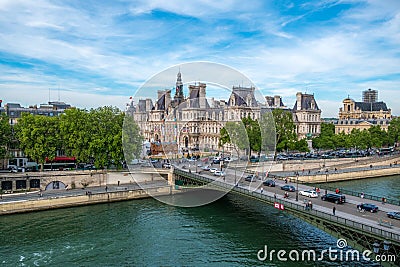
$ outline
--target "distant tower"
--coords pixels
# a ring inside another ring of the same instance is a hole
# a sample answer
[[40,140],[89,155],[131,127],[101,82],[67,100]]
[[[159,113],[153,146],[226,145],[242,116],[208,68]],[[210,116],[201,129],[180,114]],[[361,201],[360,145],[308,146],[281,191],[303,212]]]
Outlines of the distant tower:
[[376,102],[378,99],[378,94],[377,90],[376,90],[369,89],[362,92],[362,98],[363,102],[372,103]]
[[176,91],[174,97],[175,105],[178,105],[183,102],[184,98],[183,91],[183,85],[180,70],[179,71],[177,75],[176,87]]

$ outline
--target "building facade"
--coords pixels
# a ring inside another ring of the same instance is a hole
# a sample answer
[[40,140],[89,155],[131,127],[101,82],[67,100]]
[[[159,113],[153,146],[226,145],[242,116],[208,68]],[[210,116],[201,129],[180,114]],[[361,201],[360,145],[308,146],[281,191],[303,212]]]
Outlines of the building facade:
[[[127,106],[127,114],[131,115],[139,126],[146,141],[153,143],[158,142],[162,144],[176,144],[184,152],[191,150],[213,151],[220,149],[219,142],[220,131],[228,121],[239,121],[243,118],[248,117],[258,121],[263,113],[275,108],[287,109],[279,96],[266,97],[266,103],[260,103],[255,99],[255,87],[233,86],[229,99],[223,100],[207,99],[206,94],[207,86],[204,82],[188,86],[188,95],[184,98],[183,91],[183,85],[180,71],[177,75],[175,95],[171,97],[171,90],[158,90],[157,100],[153,102],[150,98],[144,99],[137,99],[135,104],[131,101]],[[316,103],[313,95],[298,93],[293,113],[294,122],[300,138],[304,138],[308,135],[313,136],[320,134],[320,117],[321,111]]]
[[[18,121],[22,116],[25,113],[36,115],[49,116],[58,116],[63,113],[64,113],[66,109],[71,108],[71,105],[62,102],[56,101],[46,103],[39,106],[33,105],[35,106],[24,107],[17,103],[7,103],[4,108],[4,111],[9,118],[9,122],[12,127],[19,122]],[[9,165],[14,165],[18,167],[25,167],[28,159],[25,155],[21,149],[19,149],[18,140],[12,140],[8,150],[9,156],[8,154],[9,160],[3,160],[3,166],[0,166],[1,168],[5,168]]]
[[339,119],[335,125],[335,133],[343,132],[347,134],[351,133],[352,129],[358,129],[360,130],[369,129],[371,126],[378,125],[383,129],[387,131],[390,122],[392,118],[391,110],[387,106],[383,101],[378,101],[378,93],[376,90],[368,89],[362,93],[363,102],[357,102],[349,97],[343,100],[343,106],[339,110]]

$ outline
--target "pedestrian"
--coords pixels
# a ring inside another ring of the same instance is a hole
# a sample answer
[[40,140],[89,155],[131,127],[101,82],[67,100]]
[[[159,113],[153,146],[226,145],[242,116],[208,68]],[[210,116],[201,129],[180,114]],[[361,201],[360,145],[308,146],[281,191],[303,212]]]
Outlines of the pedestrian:
[[288,180],[287,176],[286,178],[285,176],[285,182],[287,185]]
[[277,193],[274,193],[274,197],[275,201],[277,197],[276,194]]
[[382,198],[382,204],[384,205],[386,201],[386,200],[383,196]]
[[305,204],[305,210],[309,210],[309,203],[307,201]]
[[364,193],[362,192],[360,196],[363,200],[364,197]]
[[312,204],[311,199],[308,204],[309,204],[309,207],[311,211],[312,209]]
[[118,181],[118,187],[120,185],[120,181]]
[[261,195],[263,192],[263,187],[261,187]]
[[332,211],[333,211],[333,215],[335,215],[336,209],[336,207],[334,205]]
[[339,193],[339,189],[337,188],[336,188],[335,193],[338,194]]
[[106,193],[108,191],[108,187],[106,185],[105,189]]

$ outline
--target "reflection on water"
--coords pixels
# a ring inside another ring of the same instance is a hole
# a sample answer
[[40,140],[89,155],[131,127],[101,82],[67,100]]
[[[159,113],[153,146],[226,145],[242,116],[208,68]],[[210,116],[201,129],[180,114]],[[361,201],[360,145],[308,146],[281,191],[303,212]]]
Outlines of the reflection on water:
[[257,252],[267,244],[269,250],[293,250],[314,249],[319,252],[330,247],[336,248],[336,239],[302,221],[266,205],[248,198],[234,195],[229,195],[212,204],[196,208],[183,208],[168,206],[151,199],[147,199],[49,211],[27,214],[0,217],[0,226],[2,230],[0,247],[1,263],[5,266],[126,266],[301,266],[371,266],[371,264],[332,262],[328,261],[318,262],[281,262],[276,260],[272,263],[268,261],[260,262],[257,258]]

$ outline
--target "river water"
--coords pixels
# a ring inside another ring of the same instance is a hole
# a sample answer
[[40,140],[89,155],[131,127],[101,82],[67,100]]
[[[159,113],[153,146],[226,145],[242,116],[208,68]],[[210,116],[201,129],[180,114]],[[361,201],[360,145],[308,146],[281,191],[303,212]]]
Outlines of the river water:
[[54,210],[25,214],[4,216],[0,217],[1,240],[0,247],[0,265],[5,266],[261,266],[375,266],[369,263],[331,261],[325,257],[324,261],[307,262],[279,261],[274,255],[272,263],[269,259],[263,261],[257,260],[257,252],[267,245],[269,250],[295,250],[299,251],[312,249],[319,253],[324,249],[336,248],[336,239],[316,228],[300,220],[264,204],[242,196],[230,194],[211,204],[196,208],[184,208],[169,206],[150,198],[123,202]]

